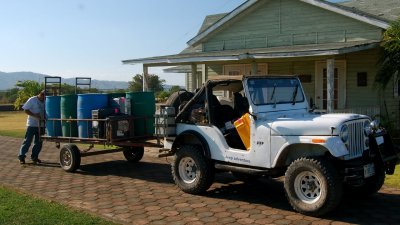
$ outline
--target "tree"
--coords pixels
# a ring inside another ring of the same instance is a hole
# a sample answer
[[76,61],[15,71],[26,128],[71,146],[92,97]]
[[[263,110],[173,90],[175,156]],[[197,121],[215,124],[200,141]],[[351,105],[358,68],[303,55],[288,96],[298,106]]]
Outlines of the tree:
[[[159,78],[158,75],[153,74],[149,74],[147,77],[147,79],[148,89],[151,91],[156,92],[156,93],[164,90],[163,86],[165,82],[165,80]],[[138,92],[143,90],[143,76],[139,74],[138,74],[133,77],[132,81],[129,82],[129,90]]]
[[169,91],[170,93],[171,94],[180,90],[181,90],[181,87],[177,85],[175,85],[171,87]]
[[387,85],[396,74],[400,75],[400,18],[391,24],[391,25],[385,32],[383,36],[383,40],[382,45],[383,49],[383,53],[382,57],[379,62],[380,64],[375,80],[379,85],[383,89],[385,89]]
[[15,86],[20,88],[17,94],[17,97],[14,103],[14,107],[15,109],[19,109],[21,107],[19,106],[23,104],[31,97],[37,95],[40,91],[44,89],[44,85],[32,80],[27,80],[25,81],[18,81]]

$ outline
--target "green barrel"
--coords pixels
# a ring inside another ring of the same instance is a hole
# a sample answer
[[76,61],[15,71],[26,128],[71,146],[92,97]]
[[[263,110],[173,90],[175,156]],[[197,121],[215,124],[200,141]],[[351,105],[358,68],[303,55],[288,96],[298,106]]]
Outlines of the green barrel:
[[[133,116],[138,118],[134,120],[134,132],[135,136],[154,136],[154,126],[155,102],[155,97],[154,92],[126,92],[126,100],[127,104],[126,107],[129,107],[130,102],[130,113]],[[129,112],[129,108],[127,111]]]
[[[77,117],[77,95],[72,94],[70,95],[61,95],[60,106],[61,114],[61,118],[64,119],[76,119]],[[65,137],[78,137],[78,133],[77,122],[75,121],[70,122],[64,121],[63,120],[61,124],[62,128],[62,135]]]

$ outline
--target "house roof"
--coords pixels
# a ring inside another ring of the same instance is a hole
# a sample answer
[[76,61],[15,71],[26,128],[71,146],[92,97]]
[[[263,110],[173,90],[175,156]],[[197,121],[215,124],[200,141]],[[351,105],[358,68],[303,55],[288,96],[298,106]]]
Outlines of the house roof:
[[[305,45],[255,49],[227,50],[220,52],[202,52],[202,45],[190,45],[179,54],[128,60],[124,60],[122,64],[134,64],[141,63],[166,66],[179,65],[179,67],[165,68],[166,72],[176,72],[191,71],[191,67],[186,68],[184,65],[190,64],[196,62],[223,61],[234,61],[243,59],[243,57],[262,58],[299,57],[306,56],[327,55],[331,54],[335,55],[348,53],[378,47],[378,41],[361,41],[357,42],[320,44]],[[388,26],[388,21],[393,19],[399,15],[400,0],[352,0],[338,4],[328,2],[320,0],[298,0],[300,1],[338,12],[357,19],[366,20],[377,25],[384,27]],[[197,36],[193,40],[197,37],[203,35],[211,30],[216,29],[215,26],[221,26],[229,20],[236,16],[260,0],[248,0],[231,12],[206,16],[200,29]]]
[[344,2],[338,4],[345,7],[349,10],[351,10],[358,14],[367,13],[383,20],[390,21],[394,21],[398,19],[400,15],[400,0],[351,0]]
[[231,50],[208,52],[197,52],[163,56],[127,60],[121,61],[125,64],[135,64],[139,63],[156,65],[160,66],[171,65],[181,65],[195,63],[204,63],[212,61],[236,61],[248,59],[259,59],[282,58],[314,56],[334,55],[345,54],[369,49],[378,47],[380,42],[378,41],[360,41],[356,42],[346,42],[308,45],[303,45],[265,48]]
[[[323,0],[298,0],[306,3],[343,15],[381,28],[386,29],[389,27],[389,21],[380,16],[379,11],[368,10],[371,12],[364,12],[357,7],[364,8],[374,8],[373,3],[381,0],[353,0],[352,6],[341,5],[333,3],[328,2]],[[220,19],[187,42],[191,47],[196,45],[210,34],[229,22],[230,21],[259,2],[264,0],[249,0],[244,3]],[[388,1],[399,2],[399,0],[382,0],[384,1]],[[377,12],[377,15],[372,14]],[[378,4],[380,5],[385,6],[382,4]]]
[[[220,14],[215,14],[206,16],[199,30],[198,34],[202,33],[204,31],[216,22],[221,19],[229,13],[222,13]],[[182,54],[194,52],[201,52],[202,49],[200,45],[196,45],[198,46],[189,46],[183,50],[180,54]]]
[[198,33],[202,33],[204,31],[212,25],[217,21],[221,19],[227,15],[229,13],[223,13],[219,14],[215,14],[206,16],[200,29]]

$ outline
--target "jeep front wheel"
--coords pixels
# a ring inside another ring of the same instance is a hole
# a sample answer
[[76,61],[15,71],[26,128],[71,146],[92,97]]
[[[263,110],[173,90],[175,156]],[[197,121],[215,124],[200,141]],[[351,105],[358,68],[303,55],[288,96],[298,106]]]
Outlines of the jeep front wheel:
[[323,159],[305,158],[300,158],[293,162],[286,171],[284,184],[286,195],[293,209],[306,215],[317,216],[324,214],[334,209],[339,203],[341,199],[343,190],[343,186],[338,174],[332,164]]
[[175,182],[179,188],[183,191],[187,193],[194,194],[199,194],[206,191],[211,185],[213,181],[214,177],[214,170],[212,164],[209,159],[204,156],[201,150],[198,146],[190,145],[184,145],[176,152],[174,160],[172,164],[172,175]]

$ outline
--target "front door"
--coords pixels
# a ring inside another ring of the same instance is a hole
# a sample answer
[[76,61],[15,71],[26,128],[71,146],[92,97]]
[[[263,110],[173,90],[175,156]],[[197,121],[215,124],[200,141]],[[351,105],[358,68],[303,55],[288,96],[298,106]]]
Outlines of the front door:
[[[346,101],[346,62],[342,60],[335,60],[334,71],[334,109],[344,109]],[[322,61],[316,63],[316,69],[315,92],[315,104],[318,110],[327,110],[327,63]]]

